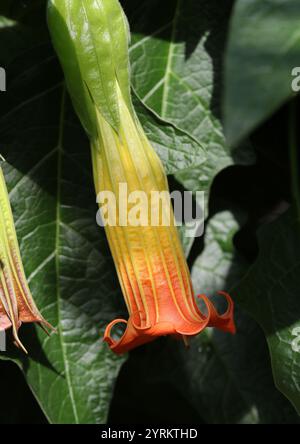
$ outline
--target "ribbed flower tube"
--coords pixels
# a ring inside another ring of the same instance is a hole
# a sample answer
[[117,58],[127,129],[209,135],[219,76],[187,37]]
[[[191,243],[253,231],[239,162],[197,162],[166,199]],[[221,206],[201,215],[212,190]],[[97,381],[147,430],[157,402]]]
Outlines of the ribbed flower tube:
[[42,317],[35,304],[28,286],[24,271],[20,253],[11,209],[5,181],[1,165],[0,167],[0,332],[11,328],[15,344],[25,352],[28,353],[19,338],[18,331],[22,323],[37,323],[50,329],[54,328]]
[[[189,272],[175,224],[171,204],[166,194],[161,206],[153,209],[153,192],[168,192],[167,179],[160,161],[136,118],[129,111],[118,88],[121,129],[117,134],[98,111],[97,112],[99,136],[98,143],[93,144],[92,149],[95,182],[97,194],[103,191],[111,191],[116,198],[118,211],[120,195],[120,184],[127,184],[128,194],[143,191],[148,201],[148,223],[138,226],[131,226],[128,218],[126,224],[120,223],[120,214],[117,213],[115,227],[108,223],[104,226],[129,314],[129,320],[115,319],[107,326],[104,339],[115,353],[123,353],[139,345],[149,342],[162,335],[172,335],[186,337],[198,334],[207,326],[215,326],[225,331],[234,332],[233,311],[233,303],[228,295],[224,293],[228,303],[228,308],[225,314],[219,315],[211,302],[205,295],[200,295],[207,308],[205,316],[199,309],[195,300]],[[120,323],[127,324],[124,335],[118,340],[114,340],[111,333],[113,327]],[[158,226],[153,226],[150,215],[161,210],[162,214],[156,219],[160,222]],[[169,224],[165,226],[161,223],[164,211],[170,213]],[[114,211],[115,207],[107,210]]]
[[[233,303],[228,295],[223,293],[228,303],[228,310],[221,316],[206,296],[200,296],[206,306],[205,315],[198,307],[193,292],[190,275],[174,221],[166,176],[160,160],[149,142],[135,113],[131,99],[128,42],[130,37],[128,23],[118,0],[77,1],[61,0],[48,0],[48,21],[53,43],[64,70],[67,87],[74,106],[91,142],[95,185],[102,214],[108,213],[105,229],[129,315],[129,319],[114,319],[106,328],[104,339],[115,353],[123,353],[162,335],[172,335],[186,339],[201,332],[206,326],[215,326],[225,331],[234,332]],[[135,211],[135,196],[142,194],[144,198],[138,206],[140,213],[140,223],[136,223],[138,218],[130,219],[131,211]],[[127,326],[121,339],[114,339],[113,327],[120,323]],[[99,194],[110,193],[114,198],[103,203]],[[161,200],[153,202],[153,193],[163,194]],[[120,186],[125,186],[129,200],[125,199]],[[119,206],[127,210],[126,218]]]

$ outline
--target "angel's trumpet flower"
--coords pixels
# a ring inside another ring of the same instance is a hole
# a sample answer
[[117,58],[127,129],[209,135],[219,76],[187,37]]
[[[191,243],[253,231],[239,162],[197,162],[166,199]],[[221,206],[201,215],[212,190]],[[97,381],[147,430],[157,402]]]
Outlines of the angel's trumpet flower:
[[[228,304],[227,312],[221,317],[206,296],[201,296],[208,310],[205,315],[199,310],[194,297],[188,269],[176,228],[169,198],[165,194],[168,190],[167,180],[160,161],[145,135],[132,106],[130,91],[128,47],[128,25],[118,0],[83,0],[71,2],[67,0],[49,0],[48,21],[54,45],[63,67],[67,84],[74,106],[91,141],[95,185],[97,193],[111,193],[115,198],[106,204],[106,211],[109,215],[105,229],[129,314],[129,320],[117,319],[111,322],[106,329],[104,339],[115,353],[122,353],[162,335],[172,335],[185,337],[196,335],[207,326],[215,326],[226,331],[234,332],[233,304],[229,296],[225,294]],[[139,210],[143,215],[141,224],[131,223],[129,211],[127,218],[119,211],[114,215],[114,210],[122,204],[132,209],[123,199],[120,187],[123,183],[132,197],[143,192],[144,198]],[[149,214],[153,212],[160,223],[163,216],[158,215],[159,205],[152,203],[152,192],[164,193],[162,209],[163,215],[169,214],[169,223],[153,224]],[[112,328],[119,323],[127,323],[125,332],[119,341],[113,339]]]
[[[233,313],[233,304],[229,296],[225,294],[228,302],[227,312],[220,317],[207,296],[201,295],[207,309],[207,315],[202,314],[195,302],[189,272],[176,227],[168,193],[168,184],[161,162],[149,142],[135,116],[130,113],[118,87],[119,96],[119,109],[121,125],[119,133],[115,132],[102,116],[98,112],[99,132],[99,144],[93,146],[93,154],[94,176],[98,197],[103,193],[103,203],[108,190],[116,198],[116,202],[107,200],[103,206],[103,217],[109,215],[105,221],[105,229],[129,313],[129,320],[116,319],[110,323],[106,329],[104,339],[116,353],[122,353],[162,335],[172,335],[186,337],[196,335],[207,326],[216,326],[223,330],[234,332]],[[128,204],[127,220],[121,220],[122,214],[118,211],[122,206],[120,191],[122,184],[126,184],[128,195],[138,202],[136,207]],[[112,338],[111,330],[118,323],[128,324],[121,339],[117,341]],[[136,221],[130,220],[130,211],[138,212],[140,217]],[[156,192],[161,198],[161,205],[157,206]],[[144,196],[143,202],[139,201],[139,196]],[[153,225],[153,219],[160,223]],[[112,216],[117,209],[116,217]]]
[[38,323],[42,326],[52,329],[51,325],[42,317],[35,304],[31,295],[26,279],[21,258],[11,209],[3,172],[0,165],[0,332],[11,328],[15,344],[25,352],[27,352],[19,338],[18,331],[22,323],[29,323],[31,322]]

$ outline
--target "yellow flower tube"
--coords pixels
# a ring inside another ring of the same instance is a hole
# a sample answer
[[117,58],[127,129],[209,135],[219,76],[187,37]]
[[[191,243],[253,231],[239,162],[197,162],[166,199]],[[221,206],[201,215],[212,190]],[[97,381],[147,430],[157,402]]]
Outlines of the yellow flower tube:
[[[234,332],[233,313],[233,304],[229,296],[225,294],[228,302],[227,312],[220,317],[214,307],[205,295],[201,296],[207,307],[207,316],[201,313],[195,301],[189,272],[175,224],[168,194],[162,194],[163,198],[161,207],[153,206],[154,193],[168,192],[167,179],[160,160],[152,147],[136,117],[129,111],[119,88],[117,86],[120,120],[121,124],[119,134],[110,126],[99,112],[97,113],[99,136],[98,143],[92,145],[94,176],[97,194],[103,191],[111,191],[116,198],[117,205],[104,206],[112,215],[117,208],[116,224],[112,226],[110,221],[104,226],[130,316],[128,321],[120,319],[113,320],[106,329],[105,340],[116,353],[122,353],[162,335],[173,335],[186,337],[196,335],[207,326],[216,326],[226,331]],[[127,219],[121,223],[119,209],[120,187],[123,183],[127,185],[128,195],[143,192],[146,197],[146,213],[148,217],[146,223],[135,226],[130,226],[130,209],[127,208]],[[111,337],[111,329],[119,323],[126,323],[127,327],[123,336],[118,342]],[[150,215],[161,211],[161,215],[157,215],[158,226],[153,225]],[[163,225],[163,216],[169,221],[169,225]]]
[[[129,35],[127,21],[118,0],[77,1],[59,0],[49,0],[48,21],[53,43],[64,70],[66,82],[75,108],[91,142],[95,186],[102,213],[109,213],[104,226],[129,314],[129,320],[115,319],[106,328],[104,339],[115,353],[122,353],[162,335],[171,335],[186,338],[197,334],[207,326],[215,326],[225,331],[234,332],[233,303],[228,295],[224,294],[228,302],[228,308],[226,314],[220,315],[205,295],[200,296],[208,309],[205,315],[199,310],[194,296],[188,268],[179,238],[168,193],[167,179],[160,160],[149,142],[135,113],[131,102],[130,89],[128,46]],[[112,328],[119,323],[127,324],[124,335],[118,340],[113,339]],[[163,193],[162,201],[153,201],[152,196]],[[130,200],[124,198],[121,186],[126,187]],[[140,196],[139,210],[135,209],[136,197]],[[103,192],[106,196],[112,195],[114,199],[102,199]]]

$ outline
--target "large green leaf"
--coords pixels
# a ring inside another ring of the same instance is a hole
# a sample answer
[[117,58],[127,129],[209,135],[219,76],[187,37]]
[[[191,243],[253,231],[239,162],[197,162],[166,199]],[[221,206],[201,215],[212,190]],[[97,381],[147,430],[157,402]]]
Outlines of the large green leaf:
[[[282,423],[297,421],[297,417],[292,408],[275,389],[272,378],[270,362],[266,345],[262,332],[258,327],[241,308],[239,304],[239,299],[236,295],[234,299],[236,303],[235,318],[237,326],[237,334],[233,336],[215,330],[208,335],[207,345],[214,368],[203,367],[205,377],[198,379],[195,374],[195,387],[205,390],[211,385],[217,384],[219,388],[217,392],[222,400],[220,409],[226,422],[239,421],[237,422]],[[215,215],[208,223],[205,238],[205,248],[194,264],[192,271],[192,276],[196,294],[203,292],[212,296],[219,290],[225,289],[231,293],[231,288],[239,281],[246,271],[248,266],[246,262],[233,246],[233,238],[240,226],[244,221],[244,216],[238,213],[234,217],[231,212],[227,211]],[[193,355],[190,365],[192,369],[202,358],[199,352]],[[217,407],[212,402],[213,394],[209,398],[211,405],[205,408],[210,409],[212,418]],[[195,348],[199,343],[201,355],[201,337],[196,341]],[[230,404],[234,403],[235,408]]]
[[222,169],[235,161],[248,162],[249,159],[240,157],[237,152],[230,152],[226,145],[220,118],[220,105],[222,77],[222,59],[232,1],[225,2],[221,8],[218,0],[165,0],[162,6],[158,0],[123,1],[128,16],[132,34],[132,39],[130,51],[132,67],[132,82],[138,94],[145,103],[163,118],[169,120],[195,137],[207,151],[207,160],[201,167],[177,177],[189,190],[208,190],[215,175]]
[[300,362],[300,309],[298,297],[300,264],[299,252],[300,248],[300,226],[299,219],[291,209],[276,221],[262,228],[259,233],[260,252],[257,260],[239,286],[235,289],[235,293],[240,302],[253,316],[261,325],[266,335],[271,355],[273,372],[276,385],[290,400],[300,413],[300,374],[299,370]]
[[[256,406],[251,404],[240,390],[239,383],[234,372],[232,372],[227,354],[229,350],[223,350],[222,342],[230,342],[232,349],[236,339],[230,335],[211,330],[205,332],[193,340],[188,354],[181,350],[180,356],[181,364],[189,378],[190,391],[188,395],[201,412],[204,418],[210,423],[255,423],[259,420]],[[220,290],[229,290],[233,283],[242,276],[247,268],[247,263],[243,261],[241,257],[236,257],[232,241],[234,235],[239,227],[239,223],[230,211],[225,211],[216,215],[207,221],[204,249],[194,263],[192,269],[192,277],[195,294],[205,294],[214,298],[216,304],[222,309],[221,301],[214,295]],[[242,336],[240,327],[238,334]],[[185,389],[179,386],[183,393]]]
[[293,94],[291,85],[293,80],[292,73],[293,68],[299,66],[300,54],[300,4],[298,0],[270,0],[262,2],[261,0],[237,0],[232,17],[226,60],[225,101],[224,107],[226,135],[230,144],[234,144],[238,142],[263,121],[267,119],[277,108]]
[[199,142],[190,135],[173,124],[163,120],[140,101],[138,97],[134,95],[133,100],[134,106],[145,132],[163,163],[167,174],[174,174],[180,171],[188,171],[193,167],[199,167],[205,163],[206,159],[206,154]]

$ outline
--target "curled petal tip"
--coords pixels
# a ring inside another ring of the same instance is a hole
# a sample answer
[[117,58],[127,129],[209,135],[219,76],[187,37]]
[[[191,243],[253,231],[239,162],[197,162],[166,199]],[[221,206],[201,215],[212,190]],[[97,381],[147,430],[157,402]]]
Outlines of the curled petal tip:
[[103,342],[106,342],[109,346],[110,348],[114,349],[114,347],[121,341],[115,340],[111,337],[112,328],[118,324],[127,324],[127,321],[123,319],[115,319],[107,325],[107,326],[104,333]]
[[234,334],[236,333],[236,328],[234,320],[234,303],[230,295],[223,291],[218,291],[218,294],[225,297],[228,305],[225,313],[221,315],[219,314],[214,305],[205,294],[198,295],[198,298],[203,300],[206,306],[208,311],[207,315],[209,319],[208,322],[208,326],[219,328],[221,330]]
[[19,338],[16,339],[15,337],[14,342],[15,346],[20,349],[27,355],[28,355],[28,351],[27,350],[24,346],[22,342],[21,342]]
[[49,336],[50,336],[51,332],[57,334],[57,329],[50,324],[50,323],[43,319],[39,324],[43,331]]

